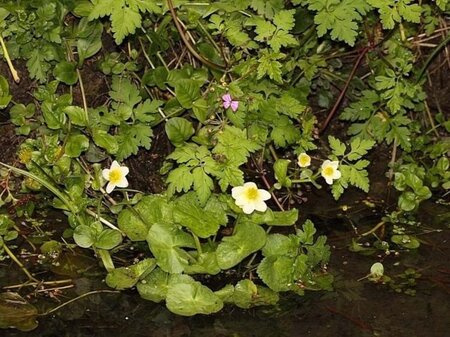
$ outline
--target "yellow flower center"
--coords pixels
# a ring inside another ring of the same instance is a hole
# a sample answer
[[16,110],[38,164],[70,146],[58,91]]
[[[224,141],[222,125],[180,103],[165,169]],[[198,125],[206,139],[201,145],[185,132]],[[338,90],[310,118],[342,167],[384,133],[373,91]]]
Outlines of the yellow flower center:
[[332,166],[328,166],[323,169],[323,174],[326,176],[332,176],[334,173],[334,168]]
[[258,191],[259,190],[255,187],[249,187],[245,192],[245,196],[247,199],[248,200],[252,200],[252,201],[257,199],[259,194]]
[[19,159],[19,160],[21,163],[26,164],[30,162],[32,158],[32,151],[29,149],[23,149],[21,150],[20,151],[18,155]]
[[112,184],[116,184],[121,180],[122,176],[121,171],[118,169],[112,169],[109,174],[109,180]]

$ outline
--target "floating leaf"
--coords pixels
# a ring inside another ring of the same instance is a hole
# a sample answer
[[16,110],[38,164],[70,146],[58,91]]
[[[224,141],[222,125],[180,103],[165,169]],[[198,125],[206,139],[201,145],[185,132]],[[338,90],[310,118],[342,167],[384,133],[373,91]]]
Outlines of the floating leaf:
[[198,314],[209,314],[217,312],[223,308],[223,301],[210,289],[191,277],[186,275],[173,275],[169,283],[169,287],[167,292],[166,303],[167,308],[173,313],[184,316],[192,316]]
[[11,292],[6,292],[4,293],[0,293],[0,328],[4,329],[7,328],[15,328],[22,331],[30,331],[34,329],[38,326],[37,318],[38,312],[36,308],[25,300],[19,294]]
[[137,264],[126,267],[116,268],[109,272],[106,278],[106,283],[109,287],[114,288],[120,290],[130,288],[134,286],[139,280],[146,277],[156,266],[156,260],[149,258],[150,259],[145,259],[137,263]]
[[249,223],[237,223],[235,230],[235,234],[231,236],[223,238],[217,249],[217,259],[219,267],[224,270],[234,267],[236,265],[252,253],[260,249],[264,246],[266,239],[266,234],[263,228],[257,225]]

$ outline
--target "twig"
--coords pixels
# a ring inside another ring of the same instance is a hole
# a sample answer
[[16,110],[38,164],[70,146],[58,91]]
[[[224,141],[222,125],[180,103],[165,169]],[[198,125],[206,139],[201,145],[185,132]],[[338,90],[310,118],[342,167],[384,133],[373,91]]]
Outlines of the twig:
[[319,132],[319,133],[323,133],[324,131],[335,114],[343,99],[346,93],[351,81],[353,78],[362,60],[366,54],[369,50],[369,47],[365,47],[361,52],[357,59],[349,76],[344,87],[341,92],[339,96],[332,109],[328,115]]
[[5,58],[11,73],[15,82],[18,83],[20,82],[20,78],[18,74],[18,73],[14,67],[11,60],[7,49],[2,36],[0,35],[0,43],[2,47],[4,55]]
[[172,0],[167,0],[167,3],[174,23],[178,31],[183,42],[186,46],[191,54],[198,60],[202,63],[209,67],[214,68],[221,71],[225,71],[226,67],[222,66],[204,58],[204,57],[197,53],[197,52],[193,47],[186,37],[185,33],[178,20],[178,19]]

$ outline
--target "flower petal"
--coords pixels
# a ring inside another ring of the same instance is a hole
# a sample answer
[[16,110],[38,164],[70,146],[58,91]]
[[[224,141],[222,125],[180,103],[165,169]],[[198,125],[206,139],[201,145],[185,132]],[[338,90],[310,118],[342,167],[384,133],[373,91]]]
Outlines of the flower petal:
[[333,179],[330,177],[324,177],[326,181],[327,184],[332,185],[333,183]]
[[254,205],[252,204],[244,204],[242,208],[244,213],[247,214],[252,214],[255,209]]
[[239,106],[239,102],[237,101],[232,101],[230,105],[233,112],[237,111]]
[[239,196],[243,193],[244,187],[242,186],[236,186],[238,187],[233,187],[231,191],[232,193],[232,197],[235,199],[239,198]]
[[225,94],[222,96],[222,100],[225,102],[228,102],[229,104],[232,100],[231,95],[229,94]]
[[231,103],[232,102],[226,101],[224,103],[223,101],[223,106],[226,110],[227,109],[230,107]]
[[102,171],[102,175],[105,180],[109,180],[110,169],[103,169]]
[[340,178],[341,176],[341,172],[339,170],[335,170],[333,174],[332,179],[336,179],[335,180]]
[[244,188],[248,189],[249,188],[257,188],[256,184],[253,182],[248,182],[243,184]]
[[129,183],[128,185],[128,180],[124,177],[122,177],[119,181],[115,183],[116,186],[121,188],[125,188],[128,187]]
[[264,212],[267,210],[267,206],[265,202],[264,201],[260,201],[260,202],[254,204],[254,207],[257,211]]
[[258,191],[262,200],[268,200],[272,197],[271,196],[270,192],[267,191],[263,189],[259,189]]
[[110,169],[119,168],[120,166],[120,164],[115,160],[114,160],[111,165]]
[[116,186],[117,185],[115,185],[110,182],[109,182],[106,188],[106,191],[108,194],[112,192]]
[[119,169],[121,173],[121,176],[122,174],[124,178],[129,172],[129,168],[126,166],[121,166]]

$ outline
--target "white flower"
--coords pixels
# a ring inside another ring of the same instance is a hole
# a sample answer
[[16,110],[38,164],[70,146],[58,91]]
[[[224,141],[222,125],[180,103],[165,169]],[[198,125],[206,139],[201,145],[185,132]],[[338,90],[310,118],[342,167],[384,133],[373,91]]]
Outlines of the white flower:
[[255,210],[265,212],[267,208],[265,201],[271,199],[271,194],[267,191],[263,189],[258,189],[255,183],[251,182],[247,182],[242,186],[232,188],[232,196],[235,200],[235,204],[241,208],[245,214],[251,214]]
[[341,177],[341,173],[338,169],[339,162],[335,161],[325,160],[322,165],[321,168],[321,174],[322,176],[326,181],[329,185],[333,184],[333,180],[339,179]]
[[102,174],[103,178],[109,181],[106,190],[107,193],[111,193],[115,187],[119,187],[124,188],[128,187],[128,182],[126,176],[129,172],[128,167],[124,166],[120,166],[117,161],[113,161],[111,165],[110,169],[103,169]]
[[384,267],[382,263],[378,262],[377,262],[373,264],[370,269],[370,273],[369,278],[372,279],[377,280],[383,277],[384,273]]
[[300,167],[306,167],[310,166],[311,162],[311,158],[308,154],[304,153],[302,153],[298,156],[298,160],[297,162]]

